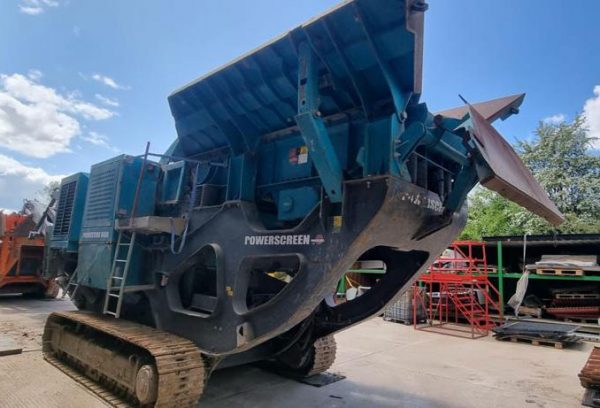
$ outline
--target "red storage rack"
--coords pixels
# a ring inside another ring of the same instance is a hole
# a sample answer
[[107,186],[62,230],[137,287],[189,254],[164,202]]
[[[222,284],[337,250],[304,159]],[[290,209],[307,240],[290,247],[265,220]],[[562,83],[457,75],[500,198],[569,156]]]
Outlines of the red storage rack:
[[427,321],[424,325],[415,323],[415,329],[429,331],[462,337],[478,338],[488,335],[491,328],[496,325],[490,316],[490,310],[496,311],[500,316],[502,322],[502,309],[500,303],[500,295],[498,291],[488,278],[489,269],[486,254],[486,246],[485,242],[469,241],[455,241],[431,266],[427,272],[414,284],[423,290],[414,290],[415,304],[420,304],[426,309]]

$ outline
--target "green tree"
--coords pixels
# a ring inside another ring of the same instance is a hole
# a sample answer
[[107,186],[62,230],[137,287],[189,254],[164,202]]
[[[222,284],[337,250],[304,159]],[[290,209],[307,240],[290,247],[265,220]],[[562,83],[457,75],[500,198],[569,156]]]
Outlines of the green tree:
[[52,181],[45,185],[38,193],[42,202],[49,203],[52,199],[53,195],[56,191],[60,189],[60,182],[58,181]]
[[532,141],[518,141],[516,149],[523,161],[547,192],[550,198],[565,216],[565,222],[557,228],[515,204],[490,191],[478,187],[469,198],[470,211],[467,225],[461,237],[467,239],[479,239],[483,236],[546,233],[556,232],[567,233],[585,233],[600,232],[600,157],[590,151],[592,139],[585,129],[583,116],[578,116],[570,123],[551,124],[540,122]]

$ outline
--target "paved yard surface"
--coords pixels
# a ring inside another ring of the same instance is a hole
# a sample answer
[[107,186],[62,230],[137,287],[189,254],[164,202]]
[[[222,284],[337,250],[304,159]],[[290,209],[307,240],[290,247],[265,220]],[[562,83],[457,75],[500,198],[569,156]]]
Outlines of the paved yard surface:
[[[577,374],[586,360],[592,346],[585,343],[574,349],[557,350],[553,348],[500,342],[490,338],[468,340],[424,332],[376,318],[337,335],[338,357],[332,370],[348,377],[344,380],[321,388],[316,388],[285,379],[252,366],[247,366],[217,371],[210,380],[200,407],[259,407],[263,408],[338,407],[397,407],[432,408],[444,407],[553,408],[578,407],[583,390],[578,383]],[[104,403],[86,391],[71,379],[43,361],[41,357],[41,335],[45,318],[52,310],[68,310],[73,308],[68,300],[26,300],[19,297],[0,297],[0,336],[8,336],[24,347],[24,354],[0,357],[0,407],[107,407]]]

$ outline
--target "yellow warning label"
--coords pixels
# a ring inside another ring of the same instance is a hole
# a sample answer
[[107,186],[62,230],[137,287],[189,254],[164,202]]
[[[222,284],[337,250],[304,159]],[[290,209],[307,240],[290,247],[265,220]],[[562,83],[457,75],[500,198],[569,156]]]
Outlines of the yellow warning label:
[[343,217],[341,216],[334,216],[333,219],[333,231],[335,232],[339,232],[341,229],[343,221]]
[[340,227],[342,226],[342,222],[343,218],[342,216],[334,216],[333,219],[333,225],[336,227]]

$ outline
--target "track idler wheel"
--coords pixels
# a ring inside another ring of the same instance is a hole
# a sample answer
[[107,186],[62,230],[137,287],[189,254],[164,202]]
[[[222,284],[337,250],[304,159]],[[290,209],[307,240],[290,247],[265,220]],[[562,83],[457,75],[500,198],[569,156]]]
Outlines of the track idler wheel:
[[146,365],[141,366],[136,375],[135,386],[135,393],[137,398],[141,405],[147,405],[156,401],[158,393],[158,374],[154,365]]
[[289,376],[296,377],[308,377],[322,373],[328,370],[335,360],[337,346],[333,336],[327,336],[316,339],[313,343],[303,344],[300,343],[293,346],[283,354],[277,357],[277,364],[274,368],[278,373]]

